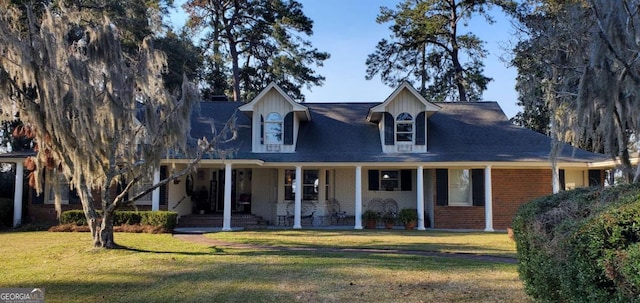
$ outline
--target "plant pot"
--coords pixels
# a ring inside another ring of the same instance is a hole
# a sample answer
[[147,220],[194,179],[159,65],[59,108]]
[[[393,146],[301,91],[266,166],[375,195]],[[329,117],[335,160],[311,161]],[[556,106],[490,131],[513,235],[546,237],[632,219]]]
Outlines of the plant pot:
[[370,229],[375,229],[376,227],[376,220],[375,220],[367,219],[369,220],[365,220],[365,228]]
[[507,228],[507,230],[508,236],[510,240],[515,242],[514,233],[513,229],[511,228]]
[[406,230],[410,230],[415,229],[415,228],[417,224],[417,222],[413,221],[409,222],[408,222],[404,224]]

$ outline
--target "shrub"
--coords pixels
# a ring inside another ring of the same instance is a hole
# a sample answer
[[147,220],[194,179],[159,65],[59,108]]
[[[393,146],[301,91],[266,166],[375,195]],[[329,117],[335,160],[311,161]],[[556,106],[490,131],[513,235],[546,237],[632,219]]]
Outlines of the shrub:
[[141,224],[142,218],[141,212],[137,211],[116,211],[114,217],[114,226],[118,226],[127,224],[128,225]]
[[[114,226],[137,225],[148,225],[161,228],[167,231],[172,231],[175,227],[177,220],[177,213],[166,211],[116,211],[114,214]],[[79,226],[87,225],[86,218],[82,210],[70,210],[62,213],[60,217],[60,225],[66,225],[71,224]]]
[[401,209],[397,217],[398,221],[403,223],[404,224],[417,221],[418,217],[417,212],[417,210],[413,208],[404,208],[402,209]]
[[164,211],[148,211],[146,212],[141,212],[141,224],[146,225],[162,227],[170,232],[174,229],[177,222],[177,216],[178,216],[176,212]]
[[87,225],[87,223],[85,215],[83,211],[84,210],[69,210],[61,213],[60,218],[60,225],[73,224],[78,226]]
[[539,302],[629,302],[640,297],[639,286],[640,251],[638,247],[640,239],[640,202],[637,197],[640,190],[639,185],[627,185],[604,190],[597,188],[579,189],[537,199],[521,207],[514,218],[513,225],[518,254],[519,264],[518,270],[524,283],[526,292]]

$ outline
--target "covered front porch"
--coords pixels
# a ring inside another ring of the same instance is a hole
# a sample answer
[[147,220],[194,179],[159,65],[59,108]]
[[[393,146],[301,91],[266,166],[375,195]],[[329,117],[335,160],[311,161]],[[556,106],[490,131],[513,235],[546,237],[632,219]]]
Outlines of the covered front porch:
[[[417,165],[356,165],[352,163],[319,163],[281,164],[226,160],[215,163],[202,163],[197,173],[181,179],[180,183],[169,185],[168,210],[178,212],[183,218],[210,215],[211,228],[218,228],[223,231],[229,231],[238,226],[237,218],[247,215],[258,217],[264,225],[279,228],[322,228],[329,227],[363,229],[362,213],[386,201],[395,203],[395,211],[405,208],[415,208],[418,214],[417,230],[422,230],[434,226],[437,205],[436,200],[436,168]],[[481,169],[483,173],[483,185],[484,205],[474,208],[476,212],[481,211],[480,219],[484,220],[484,230],[493,232],[491,184],[491,166],[486,166]],[[205,186],[207,198],[204,209],[198,206],[197,190]],[[193,190],[191,197],[187,197],[187,185],[181,182],[192,182]]]

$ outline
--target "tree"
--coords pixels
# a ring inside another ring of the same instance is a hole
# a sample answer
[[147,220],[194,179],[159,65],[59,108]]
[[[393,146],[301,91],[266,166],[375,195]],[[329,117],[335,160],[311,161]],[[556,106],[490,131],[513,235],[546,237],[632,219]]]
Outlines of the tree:
[[[472,33],[459,34],[459,26],[476,15],[482,16],[490,24],[494,22],[487,10],[495,5],[511,11],[516,5],[511,1],[503,0],[405,0],[397,5],[397,10],[382,7],[376,21],[382,23],[392,22],[389,28],[392,33],[390,39],[383,39],[377,44],[375,52],[369,55],[366,61],[366,79],[370,80],[379,73],[383,83],[393,87],[404,81],[419,82],[418,89],[422,95],[437,101],[474,101],[479,99],[491,79],[483,75],[483,60],[487,54],[482,41]],[[468,57],[469,61],[465,63],[462,57]]]
[[[206,58],[210,67],[208,79],[220,83],[225,78],[231,85],[231,92],[234,101],[251,99],[252,93],[274,81],[294,98],[305,100],[300,91],[302,86],[322,85],[324,77],[317,75],[311,66],[322,66],[324,60],[328,59],[329,55],[312,47],[311,43],[298,34],[312,35],[313,21],[304,15],[301,4],[293,0],[234,0],[214,1],[188,0],[183,7],[190,17],[187,26],[196,33],[200,33],[204,36],[201,47],[206,51]],[[217,94],[224,93],[218,89]],[[226,74],[229,70],[231,75]]]
[[[199,99],[196,90],[185,78],[178,95],[172,95],[165,88],[161,77],[167,63],[164,54],[153,49],[148,39],[144,39],[134,52],[125,52],[120,40],[118,27],[105,15],[100,18],[89,16],[83,8],[48,5],[39,18],[28,4],[20,11],[7,0],[0,0],[0,68],[5,71],[0,76],[0,106],[4,115],[19,115],[25,129],[34,134],[37,145],[36,174],[48,168],[54,173],[45,174],[54,182],[61,177],[66,179],[79,196],[92,233],[94,246],[111,248],[117,246],[113,238],[113,212],[121,206],[128,205],[158,187],[188,172],[200,161],[203,152],[211,152],[221,140],[234,139],[233,119],[212,140],[202,139],[197,144],[188,144],[186,137],[192,105]],[[193,159],[184,171],[172,172],[170,177],[152,186],[141,189],[127,196],[142,179],[147,178],[159,167],[159,161],[169,155],[181,153],[190,155]],[[96,212],[92,191],[100,191],[101,215]],[[55,191],[55,200],[59,211],[60,193]],[[38,190],[42,191],[42,183],[40,179],[35,185]],[[124,184],[121,191],[115,190],[117,184]]]
[[[538,75],[529,73],[543,88],[545,103],[552,111],[551,122],[553,136],[559,140],[580,144],[590,144],[592,149],[601,150],[620,161],[622,170],[630,181],[633,173],[630,157],[631,152],[637,149],[637,134],[640,127],[637,87],[640,83],[640,66],[637,60],[640,49],[636,38],[639,31],[640,18],[638,9],[640,2],[636,0],[607,1],[595,0],[549,1],[535,1],[524,10],[520,19],[529,36],[520,45],[527,43],[535,52],[528,53],[547,66]],[[638,181],[640,171],[635,171],[634,181]]]

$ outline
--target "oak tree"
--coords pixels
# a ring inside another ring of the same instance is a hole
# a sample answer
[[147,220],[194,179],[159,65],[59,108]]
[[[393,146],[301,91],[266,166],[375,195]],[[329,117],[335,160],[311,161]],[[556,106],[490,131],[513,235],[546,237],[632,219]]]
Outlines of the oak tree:
[[[233,139],[233,118],[216,137],[189,143],[187,139],[192,106],[199,98],[197,91],[185,78],[177,94],[171,94],[164,85],[163,74],[167,66],[165,54],[152,48],[150,37],[125,50],[119,27],[104,13],[98,19],[95,10],[88,11],[79,6],[47,5],[43,12],[37,12],[29,5],[18,7],[7,0],[0,0],[0,75],[0,108],[5,117],[18,116],[23,123],[23,130],[35,137],[38,155],[29,161],[35,166],[35,176],[42,176],[41,172],[48,169],[47,178],[54,183],[63,180],[78,194],[93,236],[93,244],[98,247],[117,247],[113,237],[113,213],[120,207],[131,204],[136,200],[173,179],[192,170],[205,152],[212,152],[220,140]],[[139,186],[142,180],[148,179],[159,166],[160,160],[172,156],[182,155],[193,159],[185,170],[172,172],[168,178],[150,186]],[[40,192],[43,187],[41,178],[35,178],[35,186]],[[60,209],[60,191],[55,190],[56,207]],[[96,210],[96,204],[100,205],[101,215]],[[93,192],[100,192],[99,197],[94,196]],[[118,191],[118,183],[123,185]]]

